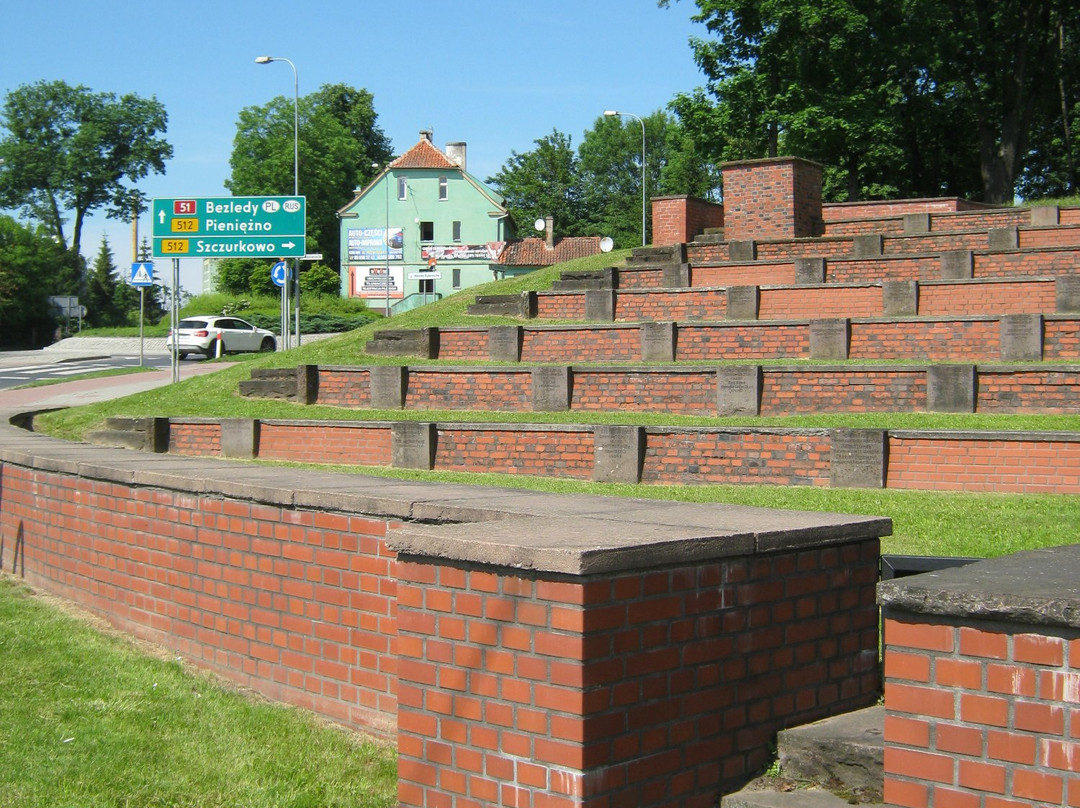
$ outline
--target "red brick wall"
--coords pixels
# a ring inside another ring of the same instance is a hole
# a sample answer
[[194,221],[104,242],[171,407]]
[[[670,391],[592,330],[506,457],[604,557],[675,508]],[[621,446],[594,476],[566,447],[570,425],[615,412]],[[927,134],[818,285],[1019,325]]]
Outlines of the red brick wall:
[[777,729],[873,702],[878,693],[877,610],[872,597],[877,573],[877,540],[839,546],[756,555],[669,569],[577,578],[489,569],[473,565],[445,566],[412,556],[399,563],[399,803],[403,806],[445,805],[450,808],[496,804],[596,808],[614,805],[712,807],[718,792],[765,764]]
[[950,438],[944,433],[933,436],[908,435],[900,432],[890,434],[887,479],[888,488],[994,492],[1003,493],[1060,493],[1080,491],[1080,442],[1069,440],[1040,439],[1035,437],[1005,441],[990,441],[961,433],[958,437]]
[[651,200],[652,216],[652,244],[660,246],[672,245],[689,242],[708,228],[724,227],[723,206],[718,204],[686,196],[669,196],[667,197],[655,197]]
[[785,157],[768,160],[727,163],[721,167],[724,189],[725,238],[731,241],[810,237],[820,235],[821,207],[821,167],[805,160]]
[[24,468],[5,462],[0,470],[3,494],[3,532],[24,540],[23,568],[28,583],[62,596],[108,618],[119,629],[162,645],[186,659],[266,696],[310,709],[341,723],[392,738],[396,712],[396,621],[394,555],[382,544],[390,521],[351,514],[308,511],[221,496],[128,485]]
[[1080,640],[1076,631],[1041,633],[1029,626],[966,620],[960,625],[921,616],[899,615],[885,621],[885,802],[906,808],[931,808],[935,806],[995,806],[1018,808],[1052,805],[1080,805],[1080,746],[1075,705],[1080,691]]
[[532,383],[532,369],[526,367],[510,370],[490,370],[484,373],[463,373],[456,369],[433,366],[412,366],[408,373],[407,407],[412,410],[439,409],[464,410],[507,410],[518,411],[531,409]]
[[668,368],[651,370],[639,369],[591,368],[585,366],[573,369],[572,380],[571,411],[628,411],[665,412],[673,414],[714,416],[717,412],[717,376],[714,368]]
[[[1046,433],[1025,437],[989,432],[980,436],[942,432],[916,434],[901,430],[888,433],[886,488],[1080,494],[1080,441],[1073,433]],[[661,484],[706,484],[739,483],[826,486],[830,484],[831,436],[829,430],[801,430],[738,428],[651,427],[646,430],[642,482]],[[525,424],[439,424],[435,469],[481,473],[486,472],[591,479],[595,462],[594,430],[589,424],[539,428]],[[926,393],[921,371],[899,368],[892,372],[867,370],[861,382],[823,369],[800,372],[798,387],[771,371],[764,373],[762,415],[816,411],[805,402],[816,397],[840,407],[845,399],[851,411],[886,412],[924,403]],[[369,423],[349,434],[321,422],[275,421],[262,426],[274,437],[259,447],[259,458],[270,460],[305,460],[308,455],[296,446],[339,438],[339,450],[328,449],[324,463],[391,466],[390,423]],[[993,382],[991,373],[986,391],[979,390],[980,405],[988,412],[1012,412],[1018,400],[1038,395]],[[1060,397],[1061,411],[1072,414],[1080,411],[1074,379]],[[706,407],[707,386],[703,380],[697,382],[699,401],[685,404],[687,410]],[[189,425],[180,420],[172,424],[172,433],[181,435]]]
[[797,371],[787,371],[777,368],[766,368],[762,378],[761,416],[848,412],[911,412],[926,410],[926,369],[897,367],[886,370],[855,366],[842,368],[823,368],[811,366]]
[[385,423],[371,423],[350,421],[338,423],[320,422],[270,421],[261,421],[259,437],[258,456],[263,459],[310,463],[382,466],[390,466],[392,462],[391,432]]

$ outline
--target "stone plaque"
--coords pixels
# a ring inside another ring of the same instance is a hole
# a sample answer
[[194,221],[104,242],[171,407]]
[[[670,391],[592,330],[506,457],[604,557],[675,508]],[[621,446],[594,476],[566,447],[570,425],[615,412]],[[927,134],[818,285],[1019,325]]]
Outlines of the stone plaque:
[[865,258],[880,257],[883,253],[883,237],[879,234],[862,234],[853,237],[853,256],[856,258]]
[[645,442],[644,427],[619,425],[595,425],[594,430],[594,457],[593,480],[599,482],[627,483],[634,484],[640,482]]
[[988,245],[990,250],[995,251],[1015,250],[1019,248],[1018,227],[1007,227],[1005,228],[991,228],[988,232]]
[[830,486],[838,488],[884,488],[885,482],[887,447],[887,431],[871,429],[836,429],[831,432]]
[[1055,311],[1060,314],[1069,313],[1080,313],[1080,275],[1071,275],[1057,278],[1055,282]]
[[538,366],[532,369],[532,402],[533,410],[539,412],[558,412],[567,411],[570,407],[571,378],[569,366]]
[[610,289],[586,289],[584,293],[585,305],[585,319],[589,322],[613,322],[615,318],[616,292]]
[[963,413],[971,413],[975,411],[976,367],[972,365],[932,365],[927,370],[927,397],[926,410],[930,412]]
[[945,280],[967,280],[973,278],[973,253],[969,250],[958,250],[942,253],[940,259],[940,279]]
[[402,409],[405,404],[405,396],[408,374],[408,366],[384,365],[376,365],[369,368],[370,399],[372,409]]
[[519,362],[521,358],[521,353],[523,341],[523,328],[519,326],[492,326],[488,328],[488,358],[493,361],[512,362]]
[[824,257],[803,257],[795,259],[795,284],[800,285],[810,285],[821,284],[825,282],[826,264]]
[[759,308],[760,292],[758,286],[731,286],[727,290],[726,313],[725,317],[729,320],[739,320],[744,321],[757,320]]
[[756,242],[752,240],[745,241],[729,241],[729,261],[734,262],[749,262],[757,260],[757,255]]
[[392,435],[392,467],[397,468],[431,470],[434,466],[435,453],[437,445],[437,429],[435,423],[415,422],[396,422],[391,425]]
[[1043,352],[1043,317],[1038,314],[1011,314],[1000,317],[1000,351],[1002,361],[1041,361]]
[[222,420],[220,424],[220,433],[221,455],[226,458],[251,459],[258,456],[259,421],[254,419],[228,418]]
[[903,232],[907,235],[924,234],[931,232],[931,219],[930,214],[924,212],[920,213],[908,213],[903,215]]
[[810,321],[809,327],[810,335],[810,359],[847,360],[849,351],[850,320],[845,318],[831,318]]
[[761,366],[754,365],[723,366],[717,370],[717,416],[759,415],[763,380],[763,370]]
[[912,317],[918,314],[918,281],[887,281],[882,283],[883,314],[888,317]]
[[1040,227],[1057,226],[1060,224],[1060,210],[1058,206],[1050,205],[1045,206],[1036,206],[1031,208],[1030,215],[1030,221],[1032,226]]
[[691,268],[689,263],[681,262],[682,263],[664,264],[662,272],[662,284],[664,288],[674,288],[678,289],[691,287]]
[[643,322],[640,327],[640,345],[642,361],[651,362],[671,362],[675,360],[675,351],[676,331],[674,322]]

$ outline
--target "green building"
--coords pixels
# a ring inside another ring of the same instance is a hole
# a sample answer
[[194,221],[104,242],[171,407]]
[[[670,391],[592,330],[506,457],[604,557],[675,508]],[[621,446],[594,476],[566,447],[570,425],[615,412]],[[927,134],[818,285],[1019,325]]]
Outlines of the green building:
[[445,154],[432,144],[430,131],[421,131],[419,142],[391,163],[338,214],[341,220],[341,279],[343,296],[365,297],[372,309],[385,309],[387,303],[397,311],[494,279],[500,255],[513,230],[501,197],[466,171],[466,144],[448,143]]
[[423,130],[417,143],[393,161],[340,211],[341,289],[343,296],[365,298],[371,309],[398,312],[494,279],[522,274],[553,263],[599,252],[601,239],[592,237],[554,239],[548,217],[546,238],[517,239],[502,197],[466,171],[466,143],[448,143],[444,153],[432,144],[432,132]]

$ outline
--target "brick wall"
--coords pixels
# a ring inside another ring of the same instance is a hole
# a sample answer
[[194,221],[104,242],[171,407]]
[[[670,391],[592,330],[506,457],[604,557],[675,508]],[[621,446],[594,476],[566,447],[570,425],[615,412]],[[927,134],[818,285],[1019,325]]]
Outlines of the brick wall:
[[885,802],[899,808],[954,806],[1025,808],[1080,805],[1080,738],[1076,705],[1080,698],[1080,629],[1075,622],[1077,550],[1075,546],[1022,553],[938,573],[882,583],[880,597],[884,606],[885,732]]
[[774,159],[727,163],[721,166],[724,189],[724,222],[726,239],[732,241],[811,237],[821,235],[821,166],[802,159],[786,157]]
[[719,228],[724,226],[723,206],[688,196],[655,197],[651,200],[652,216],[652,244],[660,246],[672,245],[689,242],[709,228]]
[[[962,433],[896,430],[884,433],[887,443],[879,475],[885,488],[1073,494],[1080,493],[1080,436],[1075,433]],[[830,486],[835,471],[831,430],[762,428],[650,427],[643,430],[639,477],[618,480],[651,484],[764,484]],[[589,425],[525,425],[439,422],[433,462],[424,469],[597,479],[598,444],[595,428]],[[351,422],[339,425],[325,422],[267,421],[259,429],[271,439],[259,442],[253,455],[261,459],[314,462],[304,444],[326,444],[324,462],[368,466],[394,466],[392,427],[389,422]],[[856,411],[881,412],[901,404],[889,401],[890,391],[914,404],[925,397],[926,384],[913,372],[897,369],[888,380],[867,375],[865,385],[822,371],[808,370],[799,393],[781,383],[784,377],[766,373],[764,387],[772,400],[795,399],[782,405],[784,413],[807,409],[805,400],[819,395],[825,402],[847,398]],[[182,445],[187,428],[209,431],[211,425],[174,419],[169,431]],[[1061,408],[1074,415],[1078,408],[1074,380]]]
[[393,737],[396,711],[394,555],[382,542],[393,521],[327,509],[306,509],[195,490],[198,476],[189,473],[187,491],[163,486],[146,487],[22,467],[6,461],[1,468],[3,534],[23,541],[23,574],[30,584],[62,596],[107,618],[116,628],[161,645],[194,664],[279,701],[293,703],[337,721],[385,737]]
[[627,573],[574,577],[443,562],[409,554],[399,563],[399,804],[405,806],[543,805],[558,808],[610,805],[712,807],[719,792],[766,763],[776,730],[835,712],[872,703],[877,693],[877,611],[871,599],[879,549],[876,541],[772,553]]

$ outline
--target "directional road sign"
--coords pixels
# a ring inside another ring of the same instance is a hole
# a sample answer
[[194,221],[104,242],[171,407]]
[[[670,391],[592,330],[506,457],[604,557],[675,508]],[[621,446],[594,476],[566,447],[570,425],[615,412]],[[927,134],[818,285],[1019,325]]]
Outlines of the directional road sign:
[[154,285],[153,275],[154,267],[152,262],[136,262],[131,264],[131,270],[130,281],[131,285],[138,287],[146,287]]
[[306,208],[304,196],[285,197],[230,197],[154,199],[152,208],[153,224],[153,256],[170,258],[299,257],[305,256]]

